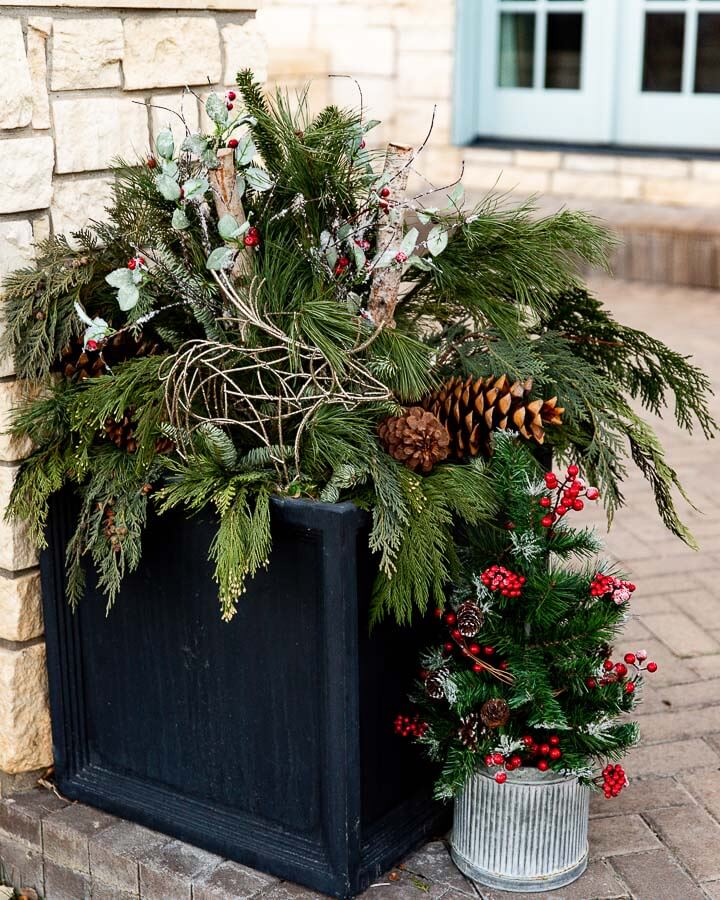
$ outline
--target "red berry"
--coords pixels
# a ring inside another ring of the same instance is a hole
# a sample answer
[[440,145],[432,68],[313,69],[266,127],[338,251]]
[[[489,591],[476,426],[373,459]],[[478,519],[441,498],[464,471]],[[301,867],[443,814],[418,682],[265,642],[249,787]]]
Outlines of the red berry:
[[462,636],[460,631],[457,629],[453,629],[451,632],[451,636],[457,641],[461,640]]
[[495,651],[494,647],[490,646],[486,646],[484,647],[483,648],[483,654],[486,656],[492,656],[495,652]]
[[549,744],[553,746],[558,746],[560,743],[560,738],[556,735],[554,735],[549,738]]
[[613,668],[613,664],[612,660],[608,659],[606,659],[603,663],[603,668],[605,671],[609,671]]
[[485,758],[485,765],[489,767],[493,765],[493,756],[492,754],[488,754]]
[[592,678],[588,678],[586,681],[586,684],[588,688],[595,688],[597,685],[596,679]]
[[584,509],[584,503],[583,501],[579,499],[575,499],[572,504],[572,508],[576,511],[580,511]]
[[94,340],[91,339],[86,342],[85,347],[88,350],[93,351],[97,350],[98,346],[98,342]]
[[628,664],[634,664],[636,661],[636,657],[634,653],[627,653],[624,657],[624,661]]
[[556,513],[558,517],[563,517],[568,511],[568,507],[563,504],[560,504],[557,508]]
[[549,768],[549,764],[546,759],[542,759],[537,762],[537,768],[541,771],[547,771]]
[[445,622],[449,625],[455,624],[456,620],[456,615],[452,612],[447,612],[444,617]]
[[150,169],[154,169],[157,165],[157,160],[153,157],[149,157],[146,162],[146,166]]
[[238,148],[237,147],[239,143],[238,139],[233,138],[228,141],[227,146],[232,149]]
[[507,773],[500,771],[495,774],[495,780],[498,784],[502,784],[506,782],[507,778]]
[[496,765],[502,765],[504,761],[504,758],[502,754],[498,752],[493,754],[493,763]]
[[621,677],[624,677],[627,673],[627,668],[624,663],[617,663],[614,667],[615,672]]
[[636,687],[635,682],[627,682],[625,685],[625,691],[628,693],[632,693],[634,692]]
[[574,478],[579,474],[579,470],[578,466],[574,465],[570,465],[567,470],[568,476]]
[[510,762],[514,768],[519,768],[522,764],[522,760],[520,756],[516,754],[510,757]]
[[544,516],[541,520],[541,525],[546,528],[550,528],[553,524],[554,520],[552,516],[548,515],[549,516]]
[[453,648],[454,650],[454,646],[451,642],[446,642],[443,646],[445,651],[448,652],[452,652]]
[[483,671],[484,670],[484,666],[480,663],[474,663],[472,667],[472,668],[475,673],[479,673]]
[[348,266],[350,262],[349,258],[346,256],[341,256],[338,260],[338,264],[344,267]]
[[499,663],[499,668],[504,671],[509,669],[509,662],[506,660],[504,660]]
[[550,751],[550,746],[546,743],[542,743],[539,748],[541,755],[546,756],[548,755]]
[[383,187],[380,191],[380,195],[382,198],[386,198],[390,196],[391,190],[387,187]]
[[363,139],[362,139],[359,145],[359,149],[365,149],[366,145],[366,141]]
[[647,671],[651,673],[652,673],[656,672],[658,667],[656,663],[651,661],[647,663]]
[[443,616],[443,610],[440,608],[436,608],[434,611],[434,616],[439,619]]
[[540,499],[540,505],[544,508],[550,508],[552,502],[550,498],[545,496]]
[[481,653],[481,646],[476,643],[474,643],[469,645],[469,650],[473,655],[477,655]]
[[128,262],[127,264],[127,268],[131,270],[135,269],[137,265],[137,261],[135,258],[131,258]]
[[229,111],[233,109],[233,105],[231,102],[227,102],[226,105],[226,107]]
[[530,735],[527,735],[523,736],[522,741],[527,747],[531,747],[534,743],[534,739]]
[[560,749],[554,746],[550,751],[549,755],[551,759],[556,761],[562,757],[562,753]]
[[236,98],[236,93],[231,90],[227,92],[226,96],[229,101],[234,101]]
[[586,496],[588,500],[593,501],[597,500],[599,497],[599,490],[595,487],[588,487],[586,491]]
[[406,253],[400,251],[394,256],[395,262],[402,264],[407,261],[408,258]]

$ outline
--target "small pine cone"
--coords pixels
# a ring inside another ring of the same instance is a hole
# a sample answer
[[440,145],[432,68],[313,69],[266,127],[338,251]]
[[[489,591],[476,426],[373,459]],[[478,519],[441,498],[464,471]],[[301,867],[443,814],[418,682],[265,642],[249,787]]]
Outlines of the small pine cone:
[[480,712],[480,717],[484,725],[490,728],[498,728],[504,726],[508,722],[510,715],[510,709],[506,701],[500,698],[487,700],[482,706]]
[[160,455],[163,454],[172,453],[175,449],[175,443],[169,438],[165,436],[157,437],[155,444],[155,452]]
[[608,659],[612,657],[613,651],[613,646],[607,642],[603,642],[596,650],[594,655],[598,658],[603,659]]
[[528,440],[533,440],[540,444],[544,443],[544,430],[545,426],[562,424],[563,408],[557,405],[557,398],[530,400],[533,379],[513,381],[506,375],[478,379],[455,377],[423,399],[422,406],[433,413],[447,429],[450,436],[452,456],[458,459],[490,454],[492,447],[492,431],[497,430],[515,430]]
[[475,712],[461,719],[461,724],[458,730],[458,738],[463,745],[472,751],[478,750],[479,734],[479,717]]
[[429,698],[438,700],[445,699],[445,680],[449,673],[447,669],[443,667],[434,671],[430,672],[425,680],[425,690]]
[[480,607],[473,601],[469,600],[462,603],[458,608],[456,613],[457,617],[456,626],[463,637],[472,638],[478,633],[484,622],[484,614]]
[[110,416],[105,420],[104,427],[105,436],[112,441],[117,447],[130,453],[136,452],[137,448],[137,442],[134,436],[134,423],[132,419],[134,409],[131,407],[125,411],[124,415],[118,420]]
[[387,452],[394,458],[413,470],[419,470],[425,473],[430,472],[435,464],[447,458],[449,451],[450,438],[446,429],[433,413],[427,412],[419,407],[411,407],[405,415],[386,418],[378,427],[378,434]]

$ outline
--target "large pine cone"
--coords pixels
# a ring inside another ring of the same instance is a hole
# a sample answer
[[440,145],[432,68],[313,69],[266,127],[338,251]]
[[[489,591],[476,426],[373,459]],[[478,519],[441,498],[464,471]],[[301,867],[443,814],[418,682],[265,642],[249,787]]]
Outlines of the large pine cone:
[[433,413],[446,428],[450,436],[452,456],[458,459],[477,456],[481,454],[490,455],[493,430],[515,429],[526,439],[544,443],[544,426],[562,424],[563,408],[557,406],[557,398],[529,400],[533,379],[512,382],[507,375],[474,379],[470,377],[464,381],[459,377],[452,378],[438,390],[427,396],[422,402],[423,408]]
[[470,600],[464,602],[458,607],[456,615],[456,626],[463,637],[470,638],[475,637],[484,622],[484,614],[480,607],[474,602]]
[[487,700],[481,707],[480,714],[481,721],[489,728],[498,728],[504,726],[508,722],[510,715],[510,710],[509,706],[505,700],[500,698]]
[[387,452],[397,460],[402,462],[412,470],[419,470],[425,473],[430,472],[435,464],[447,458],[449,454],[450,437],[447,430],[435,416],[419,407],[411,407],[405,415],[387,417],[378,427],[378,434]]
[[95,350],[83,349],[83,339],[79,337],[73,338],[71,344],[63,349],[57,369],[67,378],[73,380],[84,380],[90,377],[97,377],[106,373],[116,365],[132,358],[156,355],[164,350],[163,341],[150,330],[143,331],[138,337],[129,330],[115,333],[99,343]]

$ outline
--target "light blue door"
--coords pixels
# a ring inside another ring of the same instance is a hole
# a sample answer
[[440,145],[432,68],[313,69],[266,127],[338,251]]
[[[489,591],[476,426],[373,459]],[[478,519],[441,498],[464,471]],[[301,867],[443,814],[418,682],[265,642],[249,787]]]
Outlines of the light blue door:
[[623,0],[620,26],[621,62],[616,137],[617,143],[644,146],[720,149],[720,1],[711,0]]
[[482,4],[479,25],[481,35],[477,74],[481,84],[477,94],[478,134],[500,138],[600,143],[610,142],[613,126],[614,60],[618,5],[616,0],[476,0]]

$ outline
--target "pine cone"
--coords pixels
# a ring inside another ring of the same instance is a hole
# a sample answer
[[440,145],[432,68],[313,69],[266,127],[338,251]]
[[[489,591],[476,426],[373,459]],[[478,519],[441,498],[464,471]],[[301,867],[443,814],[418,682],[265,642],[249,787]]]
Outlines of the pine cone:
[[97,348],[93,350],[83,348],[83,338],[75,337],[68,346],[63,349],[59,365],[55,367],[67,378],[73,380],[84,380],[90,377],[97,377],[104,374],[115,365],[133,358],[156,355],[165,349],[161,339],[151,331],[142,331],[138,337],[129,330],[115,333],[97,344]]
[[496,378],[492,376],[475,380],[471,377],[464,381],[459,377],[452,378],[438,390],[423,399],[423,408],[433,413],[448,430],[451,443],[450,452],[457,460],[482,454],[490,455],[493,430],[516,430],[525,438],[534,440],[541,445],[544,441],[544,426],[562,424],[563,408],[557,406],[557,398],[530,400],[529,395],[532,388],[532,380],[511,382],[506,374]]
[[473,713],[461,719],[461,724],[458,730],[458,738],[463,745],[472,751],[478,750],[479,734],[479,719],[477,713]]
[[137,442],[134,436],[134,423],[131,419],[135,409],[132,406],[125,411],[122,417],[118,420],[110,416],[105,420],[104,429],[106,435],[117,447],[130,453],[134,453],[137,449]]
[[487,700],[482,706],[480,712],[480,717],[484,725],[490,728],[498,728],[504,726],[508,722],[510,715],[510,709],[506,701],[500,698]]
[[173,440],[165,436],[157,438],[155,442],[155,452],[159,455],[170,453],[174,451],[176,446]]
[[445,698],[445,680],[449,674],[448,670],[444,667],[430,672],[425,680],[425,689],[428,696],[432,699],[440,700]]
[[463,637],[470,638],[474,637],[481,628],[484,621],[484,614],[480,607],[473,601],[465,601],[458,607],[456,615],[456,626]]
[[446,429],[435,416],[419,407],[411,407],[405,415],[386,418],[378,427],[378,434],[387,452],[394,458],[413,470],[420,470],[424,473],[430,472],[435,464],[445,459],[449,454],[450,438]]

